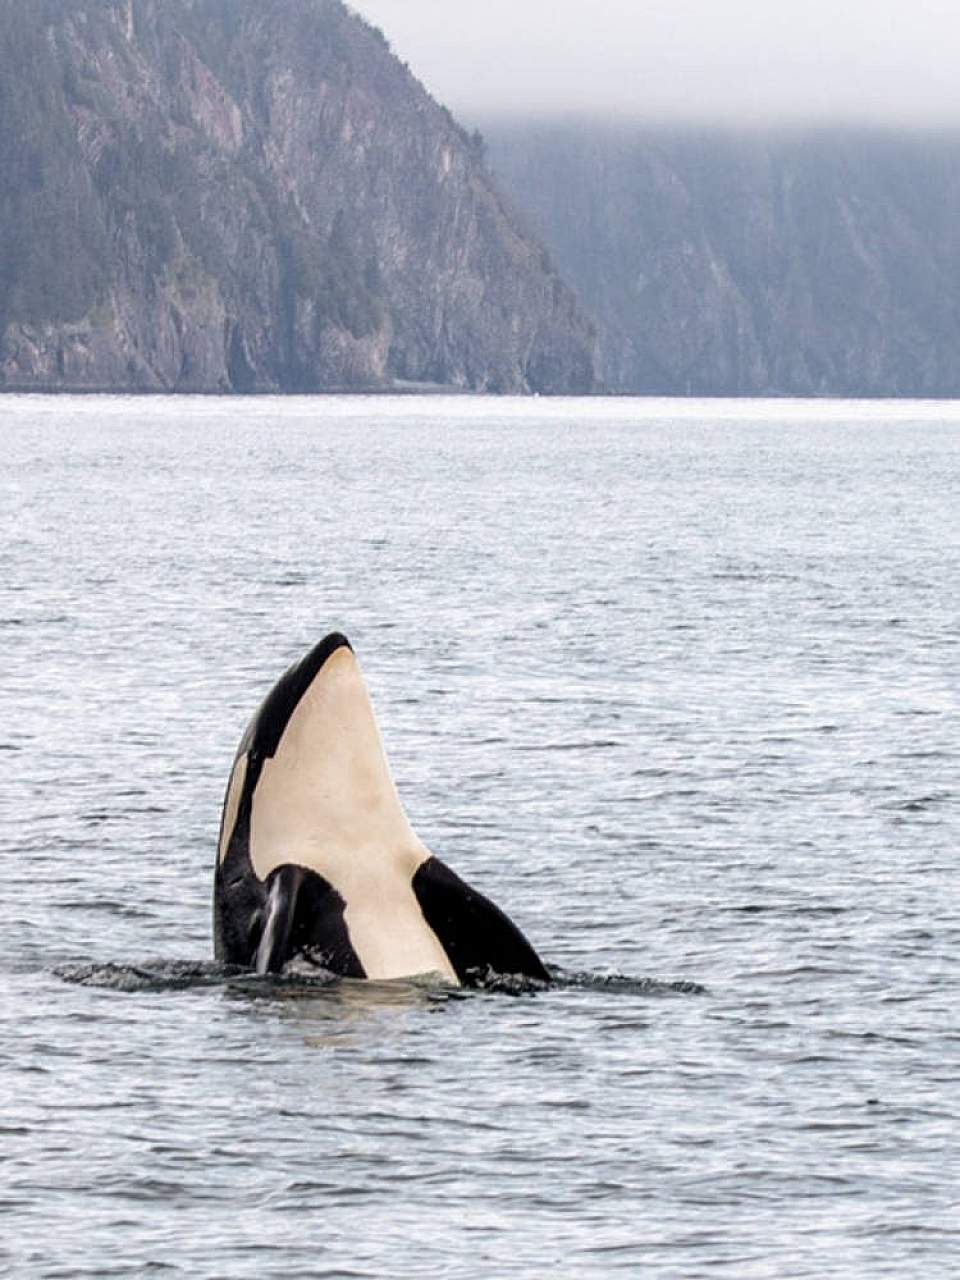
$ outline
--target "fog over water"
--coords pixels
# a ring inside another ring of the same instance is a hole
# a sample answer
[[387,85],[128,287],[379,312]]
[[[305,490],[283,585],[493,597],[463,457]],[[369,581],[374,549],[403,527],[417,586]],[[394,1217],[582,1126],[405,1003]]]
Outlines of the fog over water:
[[436,97],[468,120],[500,113],[622,115],[669,121],[759,125],[793,123],[859,123],[922,126],[960,123],[960,86],[955,67],[960,25],[960,9],[945,0],[787,0],[594,0],[589,4],[556,3],[552,0],[487,0],[480,6],[469,0],[354,0],[352,7],[383,30],[394,48]]

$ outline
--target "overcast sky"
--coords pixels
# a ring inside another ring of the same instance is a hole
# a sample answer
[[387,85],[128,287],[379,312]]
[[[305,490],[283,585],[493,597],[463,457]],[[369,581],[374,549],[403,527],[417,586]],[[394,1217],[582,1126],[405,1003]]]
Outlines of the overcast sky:
[[960,122],[960,0],[579,0],[350,0],[352,7],[384,31],[394,49],[434,94],[467,122],[501,112],[618,114],[651,118],[762,122],[784,121]]

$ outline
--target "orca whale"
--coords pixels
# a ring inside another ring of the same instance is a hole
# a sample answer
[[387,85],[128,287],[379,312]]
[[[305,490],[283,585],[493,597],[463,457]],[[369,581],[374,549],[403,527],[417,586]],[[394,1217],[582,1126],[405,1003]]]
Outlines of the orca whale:
[[547,970],[523,934],[499,908],[463,881],[424,846],[411,827],[392,778],[367,690],[351,645],[343,634],[330,634],[280,678],[248,725],[235,757],[224,801],[214,885],[214,947],[219,962],[279,974],[292,959],[353,978],[389,979],[436,973],[452,983],[470,985],[492,972],[549,981]]

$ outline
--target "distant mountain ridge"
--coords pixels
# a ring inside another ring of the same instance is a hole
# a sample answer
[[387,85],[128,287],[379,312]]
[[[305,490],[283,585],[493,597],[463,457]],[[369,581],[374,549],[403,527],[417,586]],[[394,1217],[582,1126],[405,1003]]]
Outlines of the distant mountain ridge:
[[829,129],[753,133],[566,121],[481,121],[493,170],[547,244],[562,273],[599,326],[604,381],[614,391],[671,394],[955,397],[960,394],[960,133],[936,135]]
[[502,392],[588,392],[598,387],[595,333],[540,245],[499,195],[484,166],[479,146],[393,56],[382,37],[336,0],[0,0],[0,388],[214,391],[304,391],[387,387],[406,381]]

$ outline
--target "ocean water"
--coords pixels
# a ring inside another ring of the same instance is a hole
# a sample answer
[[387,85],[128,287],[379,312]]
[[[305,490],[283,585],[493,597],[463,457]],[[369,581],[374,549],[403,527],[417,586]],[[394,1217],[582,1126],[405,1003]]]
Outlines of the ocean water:
[[[8,397],[0,399],[0,862],[3,890],[0,1002],[0,1273],[21,1277],[594,1277],[947,1280],[960,1274],[960,850],[957,796],[960,599],[960,405],[433,398],[165,399]],[[416,982],[301,984],[221,974],[211,962],[210,889],[220,806],[233,751],[249,715],[283,668],[334,627],[350,635],[367,676],[402,797],[426,844],[512,914],[560,978],[549,991],[453,993]]]

